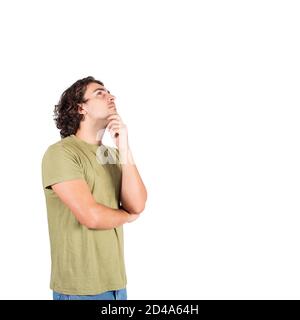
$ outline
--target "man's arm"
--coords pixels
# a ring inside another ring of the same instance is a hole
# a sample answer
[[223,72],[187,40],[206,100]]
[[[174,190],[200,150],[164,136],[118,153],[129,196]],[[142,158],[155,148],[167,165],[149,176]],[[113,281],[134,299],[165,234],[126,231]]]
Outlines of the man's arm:
[[136,214],[140,214],[144,210],[147,197],[147,192],[144,184],[140,176],[136,166],[134,162],[131,150],[129,146],[128,137],[128,132],[127,127],[123,121],[118,113],[114,113],[116,114],[112,114],[107,118],[109,122],[107,128],[109,131],[117,148],[119,155],[119,160],[121,164],[122,170],[122,176],[121,193],[120,198],[122,205],[128,212]]
[[120,226],[127,222],[131,222],[138,218],[139,215],[135,214],[130,214],[126,211],[122,209],[113,209],[96,202],[85,180],[81,179],[75,179],[54,184],[51,187],[60,199],[71,211],[79,222],[80,223],[91,229],[99,229],[103,230],[110,229]]
[[131,150],[129,146],[125,145],[123,148],[119,148],[119,153],[120,161],[122,168],[122,173],[121,196],[121,201],[122,205],[127,211],[131,213],[140,214],[144,210],[147,197],[147,191],[139,173],[137,167],[134,162]]

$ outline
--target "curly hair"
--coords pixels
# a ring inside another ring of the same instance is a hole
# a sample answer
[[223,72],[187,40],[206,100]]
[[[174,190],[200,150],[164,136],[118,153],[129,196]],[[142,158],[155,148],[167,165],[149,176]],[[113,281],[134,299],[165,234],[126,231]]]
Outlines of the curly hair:
[[89,75],[88,77],[78,80],[67,89],[63,92],[57,105],[55,105],[54,112],[54,120],[57,128],[60,129],[60,135],[62,139],[72,134],[76,134],[79,127],[80,123],[84,118],[84,115],[78,112],[78,104],[88,101],[84,99],[84,95],[86,91],[88,84],[93,83],[97,83],[104,86],[103,82],[100,81]]

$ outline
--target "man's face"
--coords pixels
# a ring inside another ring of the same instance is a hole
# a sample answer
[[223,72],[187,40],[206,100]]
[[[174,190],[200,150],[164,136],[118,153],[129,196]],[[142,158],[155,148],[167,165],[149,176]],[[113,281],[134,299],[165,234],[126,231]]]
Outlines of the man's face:
[[[80,106],[86,111],[85,116],[93,120],[106,120],[109,115],[117,113],[116,111],[116,107],[114,102],[115,98],[105,87],[97,83],[90,83],[87,87],[84,97],[85,100],[89,100]],[[82,109],[78,108],[80,113],[84,113]]]

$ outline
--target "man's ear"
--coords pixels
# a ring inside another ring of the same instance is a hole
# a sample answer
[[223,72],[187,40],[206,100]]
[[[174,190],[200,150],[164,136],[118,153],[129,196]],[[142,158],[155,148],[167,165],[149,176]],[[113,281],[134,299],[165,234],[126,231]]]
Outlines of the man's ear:
[[81,114],[86,114],[86,110],[83,103],[79,104],[77,104],[78,108],[78,112]]

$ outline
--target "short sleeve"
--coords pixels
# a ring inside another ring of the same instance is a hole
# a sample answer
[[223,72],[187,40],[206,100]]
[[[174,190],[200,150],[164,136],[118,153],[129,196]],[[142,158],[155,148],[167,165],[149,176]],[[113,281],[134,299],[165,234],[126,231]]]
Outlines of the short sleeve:
[[51,185],[61,182],[74,179],[84,178],[83,170],[78,160],[74,154],[70,151],[65,148],[60,144],[55,145],[51,145],[46,151],[42,159],[42,178],[43,188],[51,189]]

